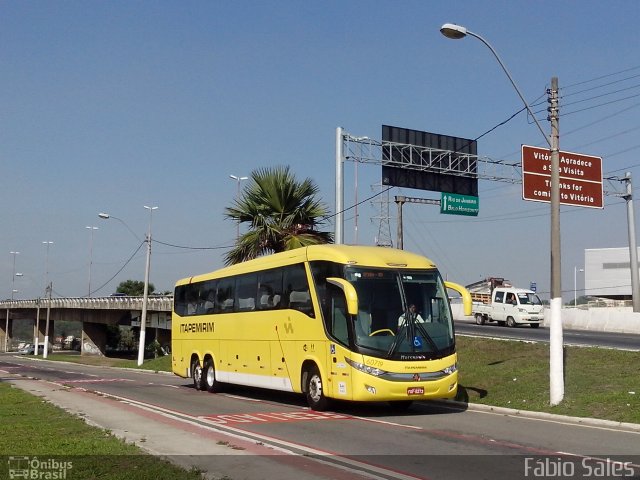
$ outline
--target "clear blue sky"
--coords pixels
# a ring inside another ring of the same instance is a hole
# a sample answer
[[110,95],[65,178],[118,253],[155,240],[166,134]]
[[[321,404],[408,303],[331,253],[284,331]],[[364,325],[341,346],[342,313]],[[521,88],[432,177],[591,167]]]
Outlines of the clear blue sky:
[[[334,210],[335,127],[340,126],[353,135],[380,139],[382,123],[466,138],[477,137],[521,108],[520,100],[488,49],[475,39],[447,40],[438,31],[443,22],[456,22],[483,36],[496,48],[530,103],[542,101],[552,76],[557,76],[564,95],[560,113],[561,149],[602,156],[605,173],[631,171],[640,188],[640,1],[344,1],[300,2],[282,1],[0,2],[0,162],[1,168],[0,298],[11,297],[13,251],[21,252],[16,259],[16,298],[34,298],[44,291],[46,241],[53,241],[49,251],[49,274],[57,295],[82,296],[89,291],[90,226],[97,226],[93,238],[92,290],[106,284],[134,253],[148,226],[149,215],[142,205],[158,206],[153,215],[153,238],[168,244],[196,247],[228,246],[235,237],[235,225],[222,216],[237,191],[229,175],[247,176],[258,167],[289,164],[299,179],[310,177],[319,184],[322,199]],[[521,200],[521,186],[480,181],[480,214],[477,218],[440,215],[436,206],[405,206],[405,247],[431,257],[450,280],[466,284],[490,275],[504,276],[522,287],[536,280],[539,292],[549,291],[549,206]],[[574,267],[582,268],[585,248],[627,246],[625,202],[607,196],[604,210],[562,208],[563,286],[566,298],[572,298]],[[171,290],[177,278],[220,268],[225,250],[188,250],[153,244],[151,279],[158,290]],[[522,114],[478,141],[478,154],[518,163],[521,144],[542,145],[541,133]],[[111,294],[121,280],[143,278],[144,254],[141,248],[123,271],[95,295]],[[368,203],[359,207],[359,243],[372,244],[379,228]],[[380,167],[360,166],[358,199],[366,198],[380,179]],[[346,206],[355,198],[353,163],[346,163]],[[347,215],[345,241],[354,241],[354,220]],[[405,195],[439,198],[439,193],[404,190]],[[135,236],[121,222],[97,218],[104,211],[124,220]],[[541,113],[543,129],[550,126]]]

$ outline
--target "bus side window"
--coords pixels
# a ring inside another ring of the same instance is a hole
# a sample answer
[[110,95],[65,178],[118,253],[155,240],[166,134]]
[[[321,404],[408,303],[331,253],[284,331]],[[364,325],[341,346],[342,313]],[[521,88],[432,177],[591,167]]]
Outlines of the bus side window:
[[255,310],[256,303],[255,299],[257,291],[257,274],[250,274],[246,275],[238,276],[236,287],[238,297],[237,300],[238,311],[250,311]]
[[186,285],[182,285],[184,286],[179,286],[175,288],[174,297],[174,310],[177,315],[182,316],[186,316]]
[[214,312],[215,301],[217,282],[215,281],[207,281],[202,284],[200,291],[200,309],[199,313],[206,314],[210,314]]
[[197,284],[191,284],[187,286],[186,293],[186,316],[197,315],[198,299],[198,292],[197,288],[198,288]]
[[218,284],[215,308],[215,313],[228,313],[233,311],[234,301],[235,280],[231,277],[226,279],[221,279]]
[[332,292],[332,333],[334,337],[344,345],[348,345],[348,334],[347,317],[344,293],[340,290],[336,292]]
[[284,277],[284,284],[286,285],[285,298],[288,303],[288,308],[294,309],[302,312],[314,318],[313,308],[309,291],[309,286],[307,280],[305,268],[303,264],[297,264],[285,268]]
[[282,293],[282,269],[273,269],[260,272],[258,276],[259,286],[257,301],[259,309],[264,310],[281,308],[280,301]]

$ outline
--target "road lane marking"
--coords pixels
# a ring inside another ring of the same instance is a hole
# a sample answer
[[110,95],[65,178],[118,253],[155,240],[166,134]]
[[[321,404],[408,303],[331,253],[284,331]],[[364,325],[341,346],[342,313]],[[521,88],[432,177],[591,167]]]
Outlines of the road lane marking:
[[255,423],[272,423],[291,422],[308,421],[331,420],[343,420],[352,419],[355,417],[329,412],[318,412],[310,411],[279,412],[244,414],[230,414],[208,415],[201,416],[198,418],[204,418],[217,424],[236,424],[240,423],[244,424]]
[[307,459],[328,465],[376,480],[396,479],[401,480],[424,480],[424,478],[392,470],[376,465],[342,456],[337,453],[323,450],[262,434],[252,432],[227,425],[220,424],[203,417],[199,417],[121,396],[99,391],[92,391],[96,394],[114,399],[149,412],[154,413],[175,421],[180,422],[249,442],[256,442],[268,448],[286,455],[303,456]]

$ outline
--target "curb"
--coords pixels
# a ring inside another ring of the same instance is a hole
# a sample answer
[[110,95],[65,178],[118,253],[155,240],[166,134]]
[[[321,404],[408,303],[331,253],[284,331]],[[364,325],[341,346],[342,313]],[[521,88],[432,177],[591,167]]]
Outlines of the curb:
[[165,371],[158,370],[144,369],[138,368],[122,367],[103,365],[94,365],[77,362],[73,362],[62,360],[53,360],[41,358],[35,358],[31,356],[12,355],[21,358],[25,358],[32,361],[54,361],[58,363],[62,363],[72,365],[80,365],[97,368],[118,369],[118,370],[133,371],[144,373],[155,373],[160,374],[173,375],[173,373]]
[[622,428],[636,432],[640,432],[640,424],[585,417],[579,417],[535,411],[515,409],[511,408],[472,403],[468,403],[447,400],[443,401],[432,401],[442,407],[463,411],[467,410],[483,412],[488,412],[510,416],[539,419],[581,425],[597,427]]

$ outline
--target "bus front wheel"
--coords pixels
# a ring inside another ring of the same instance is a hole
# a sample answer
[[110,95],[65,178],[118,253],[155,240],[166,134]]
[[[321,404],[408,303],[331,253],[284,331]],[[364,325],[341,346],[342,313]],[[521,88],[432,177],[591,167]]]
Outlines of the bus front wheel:
[[204,366],[202,372],[202,376],[206,390],[211,393],[217,393],[221,391],[220,383],[216,380],[214,367],[212,359],[209,358],[204,362]]
[[325,410],[329,404],[327,397],[325,397],[323,387],[323,381],[317,367],[313,365],[305,374],[305,390],[307,402],[309,406],[312,410],[319,411]]
[[191,365],[191,375],[195,389],[199,391],[205,389],[203,378],[203,371],[198,358],[193,358]]

